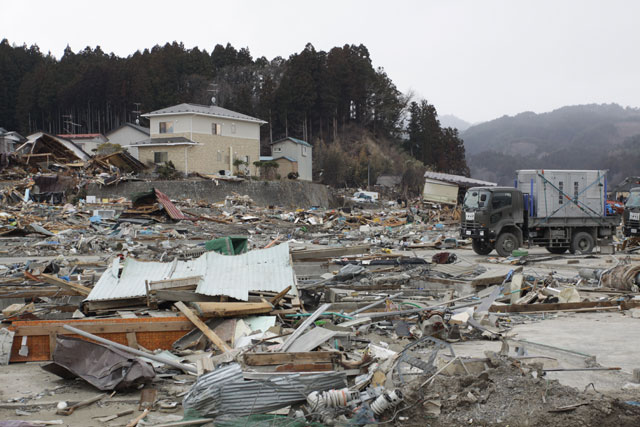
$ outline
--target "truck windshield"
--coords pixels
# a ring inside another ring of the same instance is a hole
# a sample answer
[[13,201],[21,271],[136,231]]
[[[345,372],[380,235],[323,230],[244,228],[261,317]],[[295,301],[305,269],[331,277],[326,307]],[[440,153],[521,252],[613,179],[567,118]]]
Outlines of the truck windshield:
[[625,204],[625,207],[640,207],[640,192],[631,192]]
[[488,202],[490,198],[490,192],[485,190],[471,190],[466,193],[463,205],[465,209],[481,209],[486,207]]

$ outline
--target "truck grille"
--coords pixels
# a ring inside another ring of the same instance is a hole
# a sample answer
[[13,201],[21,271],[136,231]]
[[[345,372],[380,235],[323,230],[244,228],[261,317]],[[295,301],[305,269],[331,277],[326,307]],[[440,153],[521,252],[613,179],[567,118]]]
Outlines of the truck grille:
[[481,227],[480,223],[476,221],[472,221],[462,220],[461,225],[463,228],[472,229],[476,229],[481,228]]
[[640,221],[634,220],[628,220],[625,225],[629,228],[640,228]]

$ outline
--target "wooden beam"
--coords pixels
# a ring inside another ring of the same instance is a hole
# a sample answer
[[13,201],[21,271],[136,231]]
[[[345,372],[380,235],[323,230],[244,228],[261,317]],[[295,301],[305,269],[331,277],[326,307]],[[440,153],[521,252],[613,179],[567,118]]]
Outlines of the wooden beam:
[[275,372],[305,372],[328,371],[333,371],[333,364],[329,363],[304,363],[300,364],[292,363],[287,364],[276,367]]
[[294,261],[307,260],[320,260],[340,257],[347,255],[353,255],[369,253],[371,249],[371,245],[355,245],[357,246],[346,247],[328,248],[312,250],[291,251],[291,256]]
[[290,284],[289,286],[280,292],[272,298],[271,297],[270,303],[275,306],[292,288],[292,287]]
[[176,302],[174,305],[199,329],[200,329],[207,338],[219,349],[223,352],[227,352],[232,349],[222,340],[197,316],[187,307],[185,306],[183,302]]
[[87,296],[91,293],[91,288],[86,287],[80,284],[72,282],[68,282],[51,275],[45,274],[41,274],[40,277],[44,282],[61,287],[61,288],[75,291],[78,295]]
[[230,317],[248,315],[269,313],[273,310],[273,306],[270,303],[266,302],[253,303],[247,302],[202,302],[194,303],[193,305],[201,316],[206,317]]
[[640,301],[629,301],[625,302],[613,301],[585,301],[587,302],[569,303],[533,304],[494,305],[490,307],[490,312],[500,312],[504,313],[511,312],[520,312],[524,313],[529,312],[542,312],[576,310],[588,308],[599,308],[608,309],[619,306],[623,310],[638,307],[640,307]]
[[219,301],[220,296],[210,296],[206,295],[198,294],[192,291],[176,290],[168,290],[158,290],[154,291],[155,298],[158,300],[172,301],[193,302],[215,302]]
[[[188,331],[193,329],[193,323],[183,318],[183,321],[173,321],[165,322],[161,321],[155,322],[115,323],[99,323],[95,322],[89,323],[72,323],[72,325],[81,327],[84,331],[95,334],[122,333],[149,332],[176,331]],[[16,336],[37,336],[55,334],[70,334],[62,326],[63,322],[56,324],[22,325],[14,324],[8,328],[15,332]]]
[[247,365],[254,366],[261,366],[280,365],[297,362],[316,363],[331,363],[339,357],[339,353],[335,352],[330,352],[314,351],[312,352],[288,353],[244,353],[244,360]]

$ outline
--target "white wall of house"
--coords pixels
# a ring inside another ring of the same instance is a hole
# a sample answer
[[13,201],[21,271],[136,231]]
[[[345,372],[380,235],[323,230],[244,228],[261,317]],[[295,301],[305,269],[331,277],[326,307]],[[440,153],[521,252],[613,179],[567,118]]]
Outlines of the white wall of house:
[[238,138],[259,140],[260,134],[260,123],[249,122],[191,114],[181,114],[179,115],[172,115],[154,116],[150,117],[150,129],[152,137],[161,137],[170,133],[160,134],[160,123],[164,122],[172,124],[173,134],[193,133],[213,135],[212,124],[215,123],[219,125],[218,135]]
[[308,147],[294,142],[290,140],[285,140],[283,141],[272,145],[272,157],[277,158],[283,156],[290,157],[298,162],[298,167],[299,179],[303,180],[312,181],[312,147]]
[[[132,127],[128,126],[124,126],[108,134],[108,141],[114,144],[118,144],[124,147],[133,143],[135,143],[149,138],[150,136]],[[138,151],[137,147],[127,147],[127,149],[132,156],[138,159]]]

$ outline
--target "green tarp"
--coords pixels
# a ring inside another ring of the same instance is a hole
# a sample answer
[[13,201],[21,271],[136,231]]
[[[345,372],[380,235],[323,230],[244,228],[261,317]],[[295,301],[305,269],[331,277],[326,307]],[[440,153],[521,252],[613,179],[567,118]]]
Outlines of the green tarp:
[[206,251],[214,251],[226,255],[236,255],[248,252],[248,238],[240,236],[229,236],[207,241],[205,244]]

